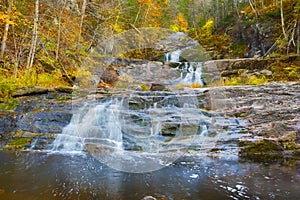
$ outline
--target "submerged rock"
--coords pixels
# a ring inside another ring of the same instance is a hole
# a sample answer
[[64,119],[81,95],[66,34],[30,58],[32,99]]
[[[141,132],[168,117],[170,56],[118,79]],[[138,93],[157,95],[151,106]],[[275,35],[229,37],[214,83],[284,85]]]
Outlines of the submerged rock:
[[152,196],[146,196],[141,200],[158,200]]

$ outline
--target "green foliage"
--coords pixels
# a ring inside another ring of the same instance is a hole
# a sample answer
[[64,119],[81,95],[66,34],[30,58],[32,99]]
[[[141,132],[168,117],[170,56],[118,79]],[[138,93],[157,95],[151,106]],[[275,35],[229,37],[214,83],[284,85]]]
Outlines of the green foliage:
[[188,22],[185,17],[183,13],[179,12],[181,13],[178,13],[177,17],[174,21],[174,24],[170,25],[170,29],[174,31],[175,32],[180,32],[178,31],[184,32],[188,32],[188,28],[189,28]]
[[247,75],[245,76],[241,76],[228,78],[224,79],[224,85],[258,85],[263,84],[268,82],[268,79],[263,75],[258,76],[254,75],[247,76]]
[[296,56],[296,60],[292,61],[289,61],[289,57],[285,58],[288,60],[284,60],[284,58],[283,58],[280,60],[271,64],[270,68],[273,73],[273,75],[272,79],[275,81],[299,81],[300,79],[300,70],[299,61],[300,57]]
[[254,18],[248,18],[250,19],[243,20],[243,24],[246,25],[250,25],[254,24],[259,21],[258,19]]
[[234,16],[230,15],[227,15],[226,17],[222,19],[218,22],[218,26],[227,26],[233,24],[235,21]]
[[17,86],[17,84],[15,80],[11,79],[9,79],[5,76],[0,74],[0,109],[11,110],[9,109],[14,109],[16,106],[17,100],[16,100],[12,98],[13,92]]
[[204,26],[201,27],[201,37],[208,37],[212,35],[214,30],[214,21],[211,19],[209,19]]
[[16,89],[21,87],[28,86],[33,86],[50,87],[66,85],[68,84],[64,81],[60,72],[56,70],[51,73],[42,73],[38,74],[38,73],[34,71],[28,72],[23,73],[25,74],[18,74],[20,75],[16,78],[6,75],[0,74],[0,109],[4,109],[8,110],[13,109],[15,108],[18,101],[18,99],[13,98],[13,94]]
[[230,47],[230,51],[229,49],[230,54],[229,58],[241,58],[245,56],[245,53],[249,51],[247,44],[244,42],[238,41],[240,42],[231,42]]
[[8,144],[4,147],[6,151],[7,150],[12,150],[23,149],[27,147],[29,147],[31,139],[26,137],[17,137],[15,138]]
[[280,10],[278,7],[277,9],[268,11],[269,12],[265,12],[264,18],[267,19],[280,19]]
[[60,71],[58,70],[56,70],[50,73],[42,73],[37,76],[36,84],[34,85],[45,87],[50,87],[66,85],[66,83],[63,79]]
[[142,91],[150,91],[150,89],[148,85],[144,83],[140,84],[140,85],[142,89]]
[[[3,79],[12,79],[18,83],[9,82],[9,85],[19,86],[36,85],[51,87],[56,85],[67,84],[62,78],[60,70],[66,77],[66,74],[74,77],[84,61],[89,58],[90,50],[98,46],[101,41],[130,29],[136,30],[141,27],[159,27],[189,33],[192,38],[200,41],[213,59],[244,57],[249,50],[247,46],[250,41],[245,41],[253,24],[265,24],[272,28],[272,32],[264,43],[273,43],[277,38],[277,53],[295,52],[300,47],[297,43],[297,35],[294,27],[295,20],[299,19],[300,1],[290,0],[284,0],[284,14],[286,30],[289,37],[285,38],[281,37],[280,7],[271,1],[264,1],[264,9],[258,1],[253,2],[259,14],[257,17],[247,1],[236,1],[237,7],[230,1],[212,1],[208,3],[190,0],[176,0],[172,2],[165,0],[148,0],[104,1],[96,0],[89,3],[84,14],[80,12],[82,4],[78,2],[78,8],[67,8],[58,1],[40,1],[40,17],[38,36],[39,40],[32,70],[25,69],[31,43],[34,12],[34,1],[13,1],[12,11],[8,13],[7,4],[0,5],[0,33],[4,32],[4,24],[9,22],[10,26],[6,45],[5,54],[1,61],[0,71],[6,77]],[[160,60],[163,54],[150,48],[127,52],[121,56],[128,58],[136,58],[152,60]],[[286,76],[285,80],[295,80],[299,79],[298,70],[283,70],[282,76]],[[8,94],[0,94],[4,98],[10,98]],[[291,38],[292,33],[296,34]]]

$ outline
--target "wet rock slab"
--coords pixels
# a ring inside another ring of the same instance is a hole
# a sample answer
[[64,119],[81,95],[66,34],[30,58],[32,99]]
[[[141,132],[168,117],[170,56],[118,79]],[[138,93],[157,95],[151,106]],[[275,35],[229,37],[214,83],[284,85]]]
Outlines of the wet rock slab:
[[[202,134],[203,137],[212,138],[222,131],[229,135],[233,135],[237,132],[244,133],[251,133],[250,137],[240,143],[241,147],[246,147],[241,152],[241,156],[261,157],[267,155],[278,155],[277,157],[291,156],[299,158],[300,135],[300,82],[287,82],[285,83],[272,83],[256,86],[217,87],[186,90],[167,92],[163,91],[149,92],[138,92],[123,102],[127,104],[128,109],[136,110],[153,107],[154,105],[158,108],[171,104],[177,106],[183,106],[184,102],[193,99],[198,101],[198,109],[194,109],[195,111],[201,111],[201,119],[197,120],[197,124],[193,124],[192,129]],[[49,91],[45,94],[38,94],[27,96],[19,97],[18,106],[12,111],[0,111],[0,131],[1,147],[11,143],[15,139],[20,137],[31,138],[31,142],[36,149],[44,149],[56,135],[61,133],[63,128],[69,124],[74,111],[88,101],[90,97],[84,97],[76,98],[67,92],[57,92]],[[162,138],[167,141],[173,137],[178,128],[177,119],[173,117],[171,121],[166,120],[162,127]],[[124,135],[125,147],[130,150],[140,150],[141,147],[132,135],[128,133]],[[101,95],[99,102],[110,100],[107,96]],[[134,116],[128,116],[137,123],[140,123],[139,118],[131,118]],[[227,141],[223,141],[223,144],[216,150],[221,150]],[[170,147],[175,148],[177,144],[176,141]],[[195,96],[190,99],[187,94]],[[179,145],[182,141],[178,136]],[[140,122],[146,125],[147,121]],[[198,149],[197,144],[194,149]],[[252,149],[256,149],[255,153]]]
[[[208,108],[218,111],[219,110],[224,110],[228,116],[238,117],[246,121],[246,127],[252,135],[246,142],[241,142],[241,146],[247,146],[241,153],[242,156],[248,157],[259,158],[263,156],[271,155],[271,157],[275,154],[279,156],[279,157],[290,156],[299,158],[300,140],[300,82],[289,82],[281,83],[275,82],[257,86],[243,86],[216,88],[210,89],[208,93],[211,100]],[[222,102],[218,100],[222,98]]]
[[22,137],[26,137],[31,138],[40,137],[47,135],[52,137],[56,134],[61,133],[63,127],[69,123],[72,116],[72,103],[70,94],[64,93],[49,92],[49,90],[44,88],[32,88],[24,90],[17,92],[15,93],[21,95],[21,97],[17,98],[17,104],[16,108],[12,111],[0,111],[0,135],[1,139],[0,148],[12,142],[16,139]]

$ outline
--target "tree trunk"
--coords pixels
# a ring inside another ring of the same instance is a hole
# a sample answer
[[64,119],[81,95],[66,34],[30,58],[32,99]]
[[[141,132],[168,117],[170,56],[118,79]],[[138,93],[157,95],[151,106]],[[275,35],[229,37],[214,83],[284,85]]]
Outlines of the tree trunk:
[[83,0],[81,11],[81,17],[79,30],[78,43],[78,45],[81,38],[82,34],[83,21],[84,21],[86,7],[87,5],[87,0]]
[[284,36],[284,40],[285,38],[286,40],[287,36],[285,29],[284,17],[283,12],[283,0],[280,0],[280,6],[281,20],[282,31]]
[[249,4],[251,8],[255,14],[255,17],[258,18],[258,14],[259,15],[256,9],[253,4],[252,0],[248,0]]
[[299,54],[300,50],[300,29],[299,31],[300,27],[300,20],[297,20],[297,40],[296,49],[296,53]]
[[234,8],[235,7],[238,18],[239,20],[240,18],[240,16],[238,6],[239,1],[237,0],[236,0],[234,4]]
[[35,56],[37,43],[38,35],[38,30],[39,12],[39,0],[36,0],[35,3],[35,7],[34,24],[32,38],[31,42],[30,49],[27,61],[26,70],[29,70],[33,65],[34,58]]
[[6,23],[5,24],[3,35],[1,46],[0,57],[1,60],[4,56],[5,51],[6,47],[6,43],[8,35],[9,27],[10,25],[8,21],[10,20],[10,17],[12,9],[13,0],[9,0],[9,2],[7,3],[9,3],[7,11],[8,15],[8,18]]
[[63,11],[65,8],[65,3],[62,7],[60,13],[59,11],[58,22],[58,26],[57,39],[57,43],[55,53],[55,60],[57,61],[59,57],[60,42],[61,40],[61,23],[62,19]]
[[265,8],[264,4],[264,0],[261,0],[262,11],[262,15],[264,15],[264,6]]

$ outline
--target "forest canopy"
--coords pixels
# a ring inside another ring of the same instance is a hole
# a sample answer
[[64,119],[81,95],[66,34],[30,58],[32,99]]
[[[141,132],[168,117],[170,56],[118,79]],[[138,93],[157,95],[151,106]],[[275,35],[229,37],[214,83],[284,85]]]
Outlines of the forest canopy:
[[[128,30],[146,27],[156,27],[169,29],[175,32],[185,32],[192,38],[199,41],[213,59],[251,57],[260,57],[272,55],[293,54],[299,54],[300,44],[299,31],[300,19],[299,15],[300,1],[295,0],[153,0],[38,0],[0,0],[0,75],[2,91],[7,89],[2,87],[15,87],[19,85],[33,85],[50,86],[72,84],[72,79],[77,73],[83,62],[98,44],[114,35]],[[128,57],[146,59],[153,54],[151,49],[142,49],[123,55]]]

